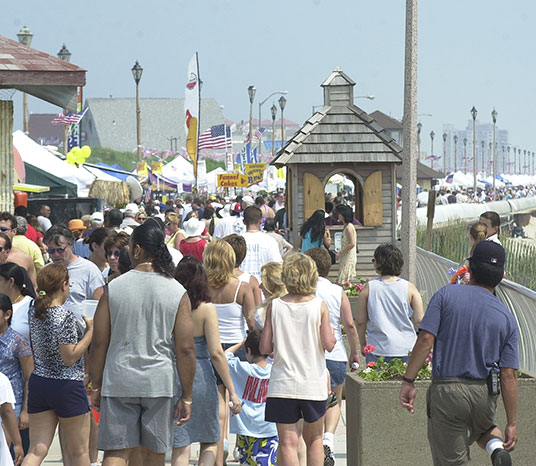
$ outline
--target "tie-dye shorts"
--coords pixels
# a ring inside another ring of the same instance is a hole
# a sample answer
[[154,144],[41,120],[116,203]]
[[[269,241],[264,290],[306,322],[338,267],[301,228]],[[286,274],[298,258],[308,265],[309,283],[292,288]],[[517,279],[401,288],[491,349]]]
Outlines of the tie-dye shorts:
[[238,434],[236,444],[240,453],[240,465],[245,466],[275,466],[276,462],[278,446],[278,437],[276,436],[265,438],[259,438]]

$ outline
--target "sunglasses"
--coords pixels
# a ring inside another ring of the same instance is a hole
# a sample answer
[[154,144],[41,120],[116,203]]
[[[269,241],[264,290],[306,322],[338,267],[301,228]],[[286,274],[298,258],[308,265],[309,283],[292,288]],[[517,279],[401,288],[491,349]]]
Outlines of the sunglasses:
[[5,249],[6,251],[8,250],[4,247],[6,246],[2,247],[0,247],[0,252],[3,252]]
[[0,227],[0,231],[2,232],[6,232],[7,231],[12,230],[12,228],[4,227]]
[[112,256],[118,258],[119,258],[120,254],[120,251],[110,251],[112,252],[107,252],[106,255],[107,257],[111,257]]
[[147,220],[147,217],[138,217],[139,220]]
[[48,248],[48,251],[49,255],[60,254],[60,255],[64,253],[66,249],[65,247],[63,248]]

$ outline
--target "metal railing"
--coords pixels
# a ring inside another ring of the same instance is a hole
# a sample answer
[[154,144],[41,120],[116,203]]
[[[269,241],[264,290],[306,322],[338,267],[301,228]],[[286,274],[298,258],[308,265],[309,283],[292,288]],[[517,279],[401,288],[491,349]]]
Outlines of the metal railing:
[[[519,328],[519,358],[520,368],[525,372],[536,375],[536,292],[516,283],[505,279],[496,289],[496,295],[509,309],[516,318]],[[417,247],[417,287],[423,295],[423,300],[426,307],[431,297],[442,287],[449,283],[450,279],[448,272],[449,267],[457,267],[457,263]]]

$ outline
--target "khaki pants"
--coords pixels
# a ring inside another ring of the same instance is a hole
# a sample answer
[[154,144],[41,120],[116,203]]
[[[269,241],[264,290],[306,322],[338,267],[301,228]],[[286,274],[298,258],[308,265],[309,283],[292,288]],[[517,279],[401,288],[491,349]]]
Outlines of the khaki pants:
[[462,379],[434,379],[427,392],[428,437],[433,459],[434,466],[444,466],[465,464],[470,461],[469,446],[495,426],[495,417],[497,402],[497,397],[489,396],[485,380]]

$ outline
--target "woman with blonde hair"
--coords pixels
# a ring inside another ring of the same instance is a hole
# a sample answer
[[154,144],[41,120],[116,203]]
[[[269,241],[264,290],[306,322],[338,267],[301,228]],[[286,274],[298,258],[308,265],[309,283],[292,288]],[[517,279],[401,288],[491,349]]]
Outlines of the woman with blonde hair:
[[331,351],[336,342],[329,320],[329,311],[326,304],[319,298],[315,296],[318,274],[316,266],[311,258],[298,252],[283,262],[282,278],[289,293],[284,296],[273,300],[268,307],[260,347],[260,351],[264,354],[274,353],[274,359],[266,401],[265,420],[277,423],[279,439],[278,464],[284,466],[299,464],[298,451],[301,424],[299,420],[303,419],[303,436],[307,451],[307,465],[312,466],[321,466],[324,461],[322,438],[324,416],[326,411],[328,394],[328,376],[324,350]]
[[184,230],[180,228],[180,218],[175,212],[166,213],[166,224],[165,224],[170,235],[166,240],[166,245],[174,248],[178,251],[180,248],[180,242],[186,238],[186,235]]
[[[471,244],[471,248],[470,253],[468,257],[472,257],[475,246],[480,242],[486,240],[488,229],[486,224],[479,222],[472,225],[469,231],[469,243]],[[470,276],[467,265],[467,260],[464,260],[460,266],[451,279],[450,284],[461,284],[465,285],[470,283]]]
[[[218,316],[218,324],[222,346],[224,350],[243,341],[246,336],[246,330],[255,328],[254,316],[255,306],[253,295],[250,285],[239,280],[234,274],[236,257],[232,247],[224,239],[214,239],[206,247],[204,251],[204,264],[207,275],[211,302],[215,305]],[[224,445],[224,440],[227,430],[227,424],[228,408],[226,400],[226,390],[221,378],[217,376],[219,399],[219,413],[222,436],[218,443],[217,458],[217,466],[223,465]],[[241,359],[247,360],[243,349],[235,354]]]
[[256,324],[260,327],[264,327],[267,307],[273,300],[287,294],[287,290],[282,278],[282,270],[283,266],[282,263],[276,262],[270,262],[261,267],[261,289],[266,299],[262,306],[256,311],[255,320]]

